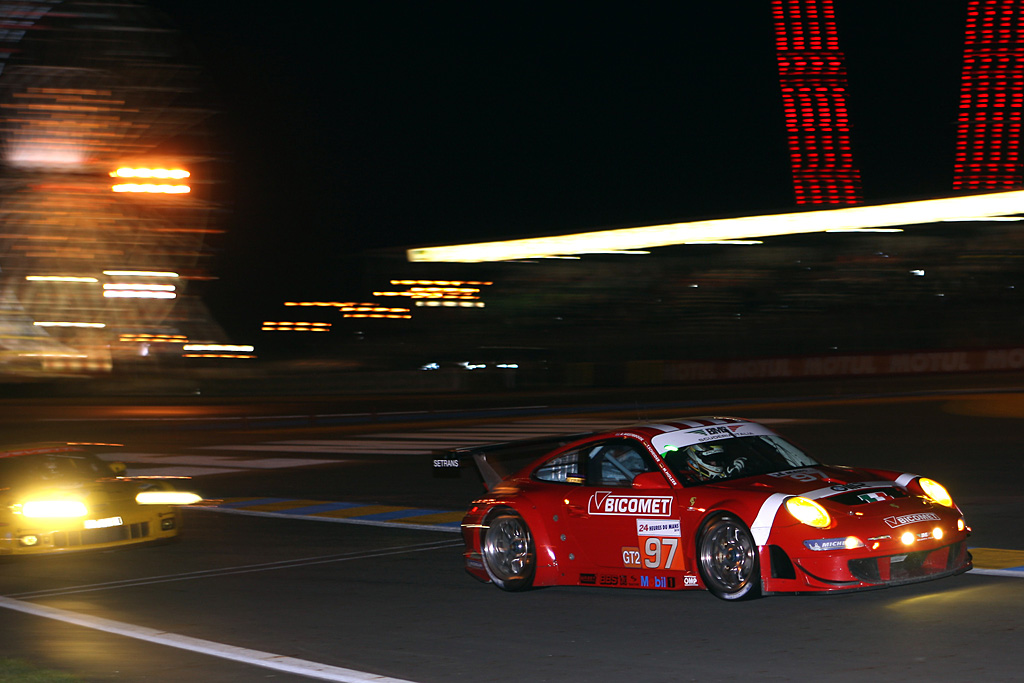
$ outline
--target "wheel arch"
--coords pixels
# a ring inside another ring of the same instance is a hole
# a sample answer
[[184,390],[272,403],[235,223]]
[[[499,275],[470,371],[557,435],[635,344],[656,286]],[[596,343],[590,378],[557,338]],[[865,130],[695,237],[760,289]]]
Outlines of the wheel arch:
[[744,591],[735,597],[729,596],[724,596],[721,590],[715,590],[713,586],[709,585],[702,559],[702,547],[707,530],[718,520],[731,518],[744,526],[753,543],[754,538],[751,532],[751,522],[724,501],[723,504],[707,511],[695,528],[691,549],[694,554],[694,564],[701,582],[705,589],[721,599],[728,600],[745,600],[763,595],[766,568],[765,563],[761,561],[762,547],[754,545],[752,550],[756,564],[756,582],[752,588]]
[[482,546],[486,529],[490,521],[496,517],[505,514],[514,514],[520,516],[528,526],[532,537],[536,556],[536,566],[533,581],[534,586],[554,585],[558,583],[558,556],[547,525],[544,520],[540,511],[528,501],[519,500],[514,503],[510,501],[495,502],[486,512],[482,518],[481,527],[478,531],[478,545]]

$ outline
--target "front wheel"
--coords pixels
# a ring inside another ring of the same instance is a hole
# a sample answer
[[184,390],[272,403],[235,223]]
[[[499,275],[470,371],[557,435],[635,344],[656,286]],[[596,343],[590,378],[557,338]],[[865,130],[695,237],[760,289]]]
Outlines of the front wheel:
[[512,513],[498,515],[492,519],[484,533],[482,544],[482,552],[485,568],[493,583],[504,590],[517,591],[529,588],[532,584],[536,563],[536,555],[533,539],[527,524],[519,515]]
[[723,600],[734,600],[751,599],[760,596],[760,572],[757,547],[748,528],[737,518],[729,513],[715,517],[705,524],[699,539],[698,550],[699,569],[705,585],[712,594]]

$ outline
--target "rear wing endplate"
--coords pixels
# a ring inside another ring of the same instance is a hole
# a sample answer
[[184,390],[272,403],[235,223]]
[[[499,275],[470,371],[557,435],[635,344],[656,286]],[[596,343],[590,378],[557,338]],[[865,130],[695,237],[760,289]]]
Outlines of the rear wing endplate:
[[509,476],[536,459],[547,453],[579,439],[593,435],[595,431],[557,436],[543,437],[495,443],[437,451],[432,454],[434,476],[455,477],[460,476],[461,469],[472,464],[480,475],[486,490],[490,491],[503,479]]

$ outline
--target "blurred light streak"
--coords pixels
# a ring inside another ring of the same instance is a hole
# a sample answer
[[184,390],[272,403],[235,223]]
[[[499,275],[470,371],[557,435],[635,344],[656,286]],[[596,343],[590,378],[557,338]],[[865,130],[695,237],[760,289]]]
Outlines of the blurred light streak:
[[599,250],[626,250],[678,245],[698,241],[703,242],[825,232],[832,230],[895,227],[961,220],[980,220],[991,217],[1004,217],[1024,212],[1024,190],[867,206],[859,206],[781,214],[750,216],[598,231],[556,236],[409,249],[406,258],[412,262],[480,262],[563,256]]
[[163,334],[137,333],[124,333],[118,336],[120,342],[170,343],[186,343],[189,338],[185,335]]
[[622,255],[648,255],[652,252],[645,250],[599,250],[595,251],[581,252],[584,254],[599,254]]
[[128,178],[148,178],[171,179],[181,179],[190,177],[190,172],[181,169],[143,168],[133,168],[123,167],[109,173],[111,177]]
[[411,315],[390,314],[370,313],[347,313],[343,314],[343,318],[365,318],[388,319],[412,319]]
[[904,232],[904,230],[900,228],[845,228],[841,229],[832,229],[825,231],[828,233],[897,233]]
[[394,308],[371,305],[365,305],[361,306],[354,306],[341,308],[342,312],[349,313],[409,313],[411,309],[405,308]]
[[494,283],[490,281],[459,281],[437,280],[390,280],[390,284],[395,285],[412,285],[435,286],[452,286],[456,287],[463,286],[488,286]]
[[474,308],[484,308],[485,304],[482,302],[454,301],[447,300],[443,301],[435,300],[429,300],[427,301],[416,301],[415,304],[418,307],[451,307]]
[[758,240],[701,240],[697,241],[688,241],[683,244],[690,245],[699,245],[703,244],[712,245],[723,245],[746,246],[763,244],[763,242]]
[[30,275],[25,277],[26,281],[41,282],[70,283],[98,283],[98,279],[94,277],[64,276],[34,276]]
[[160,291],[138,290],[105,290],[103,294],[104,298],[128,298],[151,299],[173,299],[177,297],[176,292]]
[[254,351],[254,347],[250,345],[207,344],[186,344],[182,349],[187,352],[232,352],[249,353]]
[[297,332],[329,332],[332,324],[321,322],[303,322],[265,321],[260,329],[264,331]]
[[179,274],[175,272],[165,271],[148,271],[126,270],[104,270],[102,274],[110,276],[145,277],[155,277],[178,278]]
[[116,283],[109,283],[103,285],[104,290],[130,290],[153,291],[175,291],[175,285],[157,284]]
[[354,302],[294,302],[286,301],[283,306],[317,307],[341,307],[358,305]]
[[90,328],[101,329],[106,327],[106,323],[96,322],[84,322],[62,321],[37,321],[32,324],[39,327],[75,328]]
[[163,194],[180,194],[189,193],[192,189],[187,185],[153,184],[149,183],[145,184],[139,184],[129,183],[113,185],[111,189],[116,193],[140,193]]

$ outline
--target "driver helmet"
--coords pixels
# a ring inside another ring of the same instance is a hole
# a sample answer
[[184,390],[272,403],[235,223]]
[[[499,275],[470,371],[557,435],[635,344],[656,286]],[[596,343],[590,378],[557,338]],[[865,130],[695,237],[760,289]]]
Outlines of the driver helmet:
[[695,444],[687,448],[688,461],[686,465],[702,479],[710,479],[722,477],[726,475],[725,452],[721,446],[710,444]]

